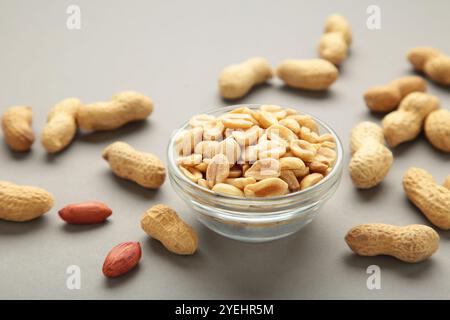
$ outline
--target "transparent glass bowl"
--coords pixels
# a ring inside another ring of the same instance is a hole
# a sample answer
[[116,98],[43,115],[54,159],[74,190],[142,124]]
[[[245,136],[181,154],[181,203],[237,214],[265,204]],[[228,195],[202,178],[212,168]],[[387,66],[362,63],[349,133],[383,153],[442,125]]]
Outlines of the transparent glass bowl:
[[[343,150],[341,142],[335,132],[327,125],[317,118],[312,116],[319,128],[320,134],[329,133],[333,135],[335,140],[337,157],[336,162],[332,170],[322,181],[310,188],[300,191],[281,196],[268,198],[241,198],[218,194],[210,190],[201,187],[187,178],[179,169],[176,163],[177,154],[175,147],[175,138],[181,131],[189,128],[188,121],[172,135],[167,149],[168,167],[168,175],[173,187],[180,197],[192,208],[200,222],[210,229],[224,236],[237,240],[249,242],[263,242],[278,239],[294,233],[311,222],[325,202],[334,194],[341,180],[343,165]],[[245,106],[256,110],[260,105],[249,105],[245,104],[216,109],[206,113],[217,116],[236,108]]]

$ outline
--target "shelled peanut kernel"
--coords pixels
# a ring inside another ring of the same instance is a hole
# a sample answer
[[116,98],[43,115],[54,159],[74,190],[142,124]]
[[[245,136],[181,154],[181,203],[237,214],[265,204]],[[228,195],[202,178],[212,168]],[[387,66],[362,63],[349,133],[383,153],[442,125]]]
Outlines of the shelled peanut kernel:
[[296,110],[273,105],[263,105],[256,109],[241,106],[217,117],[204,114],[193,116],[189,122],[189,128],[180,133],[175,141],[175,148],[178,153],[177,164],[182,172],[188,179],[202,187],[223,195],[239,197],[272,197],[307,189],[318,183],[332,171],[337,158],[335,138],[331,133],[319,134],[319,127],[313,118],[307,115],[299,114]]

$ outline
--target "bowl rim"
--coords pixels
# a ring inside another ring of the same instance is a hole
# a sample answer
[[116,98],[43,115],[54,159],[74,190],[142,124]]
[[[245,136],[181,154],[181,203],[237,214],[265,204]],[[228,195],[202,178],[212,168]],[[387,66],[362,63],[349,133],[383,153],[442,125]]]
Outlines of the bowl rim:
[[[166,151],[167,160],[170,172],[174,172],[178,178],[180,178],[195,188],[212,196],[217,198],[221,198],[229,200],[234,200],[260,202],[266,202],[296,198],[303,195],[313,193],[328,181],[332,179],[337,175],[340,175],[344,157],[344,152],[341,140],[335,131],[326,123],[319,118],[309,113],[301,112],[295,107],[287,107],[278,104],[276,105],[285,108],[291,108],[296,110],[298,114],[311,116],[320,126],[327,130],[334,137],[336,145],[335,151],[337,156],[335,164],[331,172],[327,176],[314,186],[301,190],[280,196],[272,197],[241,197],[217,193],[201,186],[187,178],[180,170],[176,164],[174,154],[175,139],[182,130],[186,130],[189,125],[189,119],[183,123],[183,125],[177,129],[171,134]],[[201,114],[211,115],[220,112],[226,113],[231,110],[242,107],[257,108],[265,104],[254,104],[239,104],[211,109]]]

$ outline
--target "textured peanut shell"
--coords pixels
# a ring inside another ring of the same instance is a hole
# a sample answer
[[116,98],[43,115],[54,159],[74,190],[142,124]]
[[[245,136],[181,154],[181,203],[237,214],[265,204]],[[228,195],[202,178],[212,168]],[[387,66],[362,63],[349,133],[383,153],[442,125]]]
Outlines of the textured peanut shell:
[[413,92],[426,92],[426,83],[421,77],[415,76],[405,76],[392,81],[387,85],[371,87],[364,94],[364,99],[368,108],[375,112],[390,112],[396,108],[404,97]]
[[327,60],[336,65],[341,64],[347,57],[348,47],[343,35],[339,32],[330,32],[322,35],[319,44],[318,49],[320,58]]
[[409,51],[407,55],[408,59],[415,69],[419,71],[423,71],[430,79],[439,84],[447,86],[450,85],[450,57],[445,55],[439,50],[435,48],[429,47],[417,47]]
[[141,219],[141,228],[151,237],[159,241],[170,251],[176,254],[183,255],[191,255],[195,253],[198,247],[198,238],[194,230],[182,220],[174,210],[167,206],[162,204],[158,204],[146,211]]
[[436,57],[441,55],[441,53],[438,49],[430,47],[417,47],[412,49],[408,52],[407,57],[410,62],[414,68],[415,69],[419,71],[421,71],[425,68],[425,63],[432,58]]
[[113,96],[109,102],[101,102],[80,106],[77,112],[77,121],[80,128],[87,131],[98,131],[113,130],[133,121],[145,120],[153,112],[153,103],[151,99],[137,92],[125,91],[126,92],[121,92]]
[[376,124],[372,122],[368,121],[364,121],[359,123],[352,129],[351,134],[350,144],[351,154],[354,154],[358,150],[365,145],[366,141],[370,140],[374,140],[380,144],[384,144],[384,137],[382,129]]
[[450,190],[450,174],[445,180],[443,184],[443,185],[446,189]]
[[386,139],[389,146],[394,147],[404,142],[414,140],[419,134],[421,130],[421,118],[417,114],[413,113],[408,113],[400,111],[394,111],[384,117],[382,124]]
[[379,184],[385,177],[392,166],[393,158],[392,152],[384,146],[384,139],[382,129],[374,123],[370,122],[361,122],[351,131],[351,141],[350,145],[351,149],[352,157],[349,164],[349,171],[353,184],[358,188],[366,189],[371,188]]
[[442,229],[446,230],[450,230],[450,190],[443,186],[438,185],[430,174],[423,169],[412,167],[407,170],[403,177],[403,187],[406,194],[410,201],[421,210],[431,223]]
[[352,33],[350,25],[346,18],[339,14],[336,13],[329,16],[328,17],[325,23],[324,33],[334,32],[338,32],[342,34],[345,41],[347,45],[350,45],[352,41]]
[[32,123],[32,111],[31,107],[25,106],[15,106],[10,108],[2,115],[2,127],[4,135],[5,140],[7,144],[12,150],[17,151],[28,151],[31,147],[35,140],[35,136],[31,127]]
[[37,218],[49,211],[53,207],[54,201],[53,195],[43,189],[30,186],[23,186],[4,181],[0,181],[0,219],[18,222],[22,222],[32,220]]
[[236,99],[244,96],[255,86],[263,83],[272,78],[273,72],[268,62],[263,58],[259,57],[255,57],[238,64],[230,65],[223,69],[219,76],[219,90],[222,96],[227,99]]
[[427,86],[425,81],[422,77],[416,76],[405,76],[394,80],[389,83],[393,86],[398,88],[400,92],[401,96],[402,99],[412,92],[424,92],[427,90]]
[[440,56],[429,59],[425,64],[424,69],[425,74],[436,83],[447,86],[450,85],[450,57],[442,55]]
[[450,153],[450,111],[445,109],[441,109],[432,112],[426,117],[424,128],[426,137],[431,144],[438,149],[445,152]]
[[113,172],[119,177],[133,181],[146,188],[155,189],[159,188],[164,182],[166,175],[166,171],[163,163],[154,155],[149,153],[139,152],[129,145],[123,142],[115,142],[106,148],[103,152],[103,157],[109,164]]
[[381,144],[384,144],[384,139],[383,130],[376,124],[372,122],[368,121],[364,121],[357,124],[352,130],[350,137],[350,151],[352,155],[365,144],[367,140],[374,140]]
[[41,135],[41,142],[44,148],[50,153],[56,153],[61,151],[67,147],[71,142],[76,134],[77,128],[76,115],[78,110],[81,106],[81,101],[75,98],[68,98],[55,105],[48,115],[47,122]]
[[385,85],[381,86],[377,86],[370,88],[364,93],[363,97],[368,108],[375,112],[388,112],[394,110],[398,105],[401,99],[401,94],[398,87],[389,85]]
[[281,62],[276,69],[277,76],[289,86],[300,89],[315,90],[324,90],[331,86],[338,77],[338,69],[329,61],[322,59],[313,59],[309,60],[286,60]]
[[345,237],[345,241],[352,251],[361,256],[368,256],[387,255],[392,256],[402,261],[410,263],[416,263],[425,260],[435,253],[439,247],[439,236],[432,228],[422,225],[411,225],[402,227],[385,224],[374,223],[360,225],[350,229]]
[[391,112],[384,117],[382,121],[382,125],[385,138],[390,146],[395,147],[401,143],[415,139],[419,134],[421,130],[423,122],[427,115],[440,107],[438,98],[427,93],[417,92],[413,92],[404,98],[400,104],[398,110]]

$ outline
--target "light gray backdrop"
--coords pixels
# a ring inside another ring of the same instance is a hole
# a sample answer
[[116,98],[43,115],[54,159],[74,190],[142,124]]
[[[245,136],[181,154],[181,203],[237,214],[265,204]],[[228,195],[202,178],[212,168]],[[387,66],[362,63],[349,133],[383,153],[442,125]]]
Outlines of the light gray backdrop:
[[[107,99],[118,90],[132,89],[149,95],[155,101],[155,112],[147,122],[129,125],[117,131],[79,137],[67,151],[55,156],[47,156],[38,141],[29,154],[12,154],[2,141],[0,145],[0,179],[43,187],[54,193],[56,200],[55,208],[40,220],[22,224],[0,222],[0,298],[126,299],[249,298],[317,299],[322,298],[450,298],[450,233],[441,231],[441,248],[433,258],[423,263],[410,265],[388,257],[363,258],[353,255],[343,240],[346,231],[356,224],[374,222],[398,224],[428,223],[417,209],[407,201],[401,187],[401,175],[411,165],[428,169],[439,182],[450,173],[449,156],[434,150],[423,137],[396,149],[394,167],[380,187],[367,191],[358,191],[353,188],[346,171],[339,190],[310,225],[298,233],[282,240],[264,244],[246,244],[223,238],[198,224],[189,210],[176,195],[167,181],[158,192],[150,191],[114,177],[101,157],[102,148],[117,140],[123,140],[138,148],[165,158],[165,148],[171,131],[191,116],[216,107],[228,105],[217,95],[217,76],[224,66],[257,55],[265,56],[274,66],[284,58],[316,58],[316,47],[327,15],[336,11],[344,14],[352,24],[354,38],[350,58],[342,65],[340,78],[326,94],[301,92],[284,88],[278,80],[249,94],[239,103],[270,103],[296,107],[317,116],[334,127],[347,148],[350,129],[359,121],[381,119],[370,114],[362,101],[362,92],[370,86],[385,83],[394,78],[412,73],[404,55],[410,47],[429,44],[450,53],[448,37],[450,3],[446,1],[198,1],[116,1],[96,0],[50,1],[0,0],[0,113],[11,105],[30,104],[34,111],[34,128],[38,133],[42,130],[48,110],[59,100],[71,96],[90,102]],[[194,257],[175,256],[147,237],[139,227],[140,216],[150,206],[160,202],[169,204],[194,226],[200,237],[200,250]],[[100,270],[105,256],[116,243],[133,240],[142,242],[143,255],[139,268],[120,279],[106,280]],[[104,201],[115,210],[109,222],[103,225],[83,227],[67,226],[57,215],[57,210],[67,204],[91,199]],[[69,31],[66,26],[68,4],[78,4],[82,10],[81,30]],[[66,286],[66,268],[73,264],[81,267],[81,290],[68,290]],[[380,266],[382,274],[381,290],[368,290],[366,268],[373,264]],[[381,7],[381,30],[368,30],[366,9],[371,3]],[[429,91],[438,96],[448,109],[450,103],[449,90],[429,83]]]

